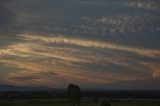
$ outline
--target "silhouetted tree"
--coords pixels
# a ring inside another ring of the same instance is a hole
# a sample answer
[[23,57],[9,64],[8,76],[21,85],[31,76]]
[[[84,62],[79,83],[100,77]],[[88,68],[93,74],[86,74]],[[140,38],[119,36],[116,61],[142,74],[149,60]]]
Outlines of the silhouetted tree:
[[81,91],[79,86],[73,84],[69,84],[67,90],[68,96],[72,104],[70,105],[75,106],[77,106],[75,105],[80,106],[80,93]]

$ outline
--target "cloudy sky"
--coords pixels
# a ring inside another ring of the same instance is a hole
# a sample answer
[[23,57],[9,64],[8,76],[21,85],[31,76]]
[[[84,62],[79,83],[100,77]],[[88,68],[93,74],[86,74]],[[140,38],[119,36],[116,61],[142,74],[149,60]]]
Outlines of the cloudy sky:
[[160,0],[0,0],[0,84],[7,84],[23,86],[40,86],[59,87],[63,87],[71,83],[77,84],[83,87],[104,88],[114,88],[118,87],[131,88],[138,87],[142,89],[149,86],[154,89],[160,89],[158,83],[160,80],[160,7]]

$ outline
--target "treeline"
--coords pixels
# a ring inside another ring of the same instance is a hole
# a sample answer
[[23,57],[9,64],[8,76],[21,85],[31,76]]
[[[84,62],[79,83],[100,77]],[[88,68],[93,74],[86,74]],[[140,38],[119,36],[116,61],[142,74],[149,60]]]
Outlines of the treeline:
[[67,97],[67,93],[66,90],[61,91],[63,90],[54,90],[52,91],[6,91],[0,92],[0,99],[6,99],[10,98],[19,99],[40,99],[40,98],[44,99],[47,98],[45,99],[50,98],[65,98]]
[[[133,98],[142,99],[159,99],[160,97],[160,91],[147,91],[149,92],[145,91],[97,91],[99,90],[95,91],[91,91],[87,90],[89,91],[81,91],[81,97],[86,97],[95,99],[93,98],[107,98],[105,97],[110,98],[131,98],[135,99]],[[0,92],[0,99],[5,99],[13,97],[19,99],[23,99],[34,98],[32,99],[41,98],[66,98],[67,96],[67,91],[65,90],[61,91],[63,90],[58,90],[54,91],[55,90],[51,91],[14,91],[8,92],[10,91],[4,92]]]
[[49,98],[71,98],[69,99],[75,98],[75,97],[79,99],[82,98],[86,98],[94,100],[97,100],[99,98],[125,98],[142,99],[160,99],[160,91],[153,91],[135,90],[86,90],[80,89],[80,87],[76,85],[72,84],[71,84],[65,89],[58,90],[54,90],[46,91],[48,90],[42,91],[1,91],[0,94],[0,99],[12,99],[10,98],[19,99],[30,99]]

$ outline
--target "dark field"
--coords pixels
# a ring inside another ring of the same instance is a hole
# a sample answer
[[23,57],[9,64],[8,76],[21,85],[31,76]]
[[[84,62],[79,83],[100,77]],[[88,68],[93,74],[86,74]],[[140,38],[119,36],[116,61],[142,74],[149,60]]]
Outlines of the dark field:
[[[56,98],[58,99],[36,99],[20,100],[12,100],[14,101],[2,100],[0,102],[0,106],[70,106],[70,103],[65,99],[60,99]],[[117,102],[110,102],[111,104],[111,106],[160,106],[160,101],[156,100],[135,100],[131,99],[133,100],[117,100]],[[100,102],[90,101],[82,101],[81,104],[81,106],[101,106]]]
[[[111,106],[160,106],[160,92],[158,91],[83,91],[81,94],[80,106],[110,106],[108,105],[102,105],[102,102],[106,102],[111,104]],[[65,90],[60,90],[58,91],[25,91],[21,92],[17,91],[7,92],[1,92],[0,95],[0,106],[73,106],[68,98]]]

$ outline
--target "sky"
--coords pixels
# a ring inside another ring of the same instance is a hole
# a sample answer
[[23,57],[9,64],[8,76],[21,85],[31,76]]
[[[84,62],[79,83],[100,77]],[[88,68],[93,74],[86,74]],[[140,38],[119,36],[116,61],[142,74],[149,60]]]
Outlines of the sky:
[[82,87],[99,88],[106,88],[115,89],[119,88],[132,89],[136,88],[139,89],[160,89],[159,83],[160,79],[160,4],[160,0],[0,0],[0,84],[5,84],[21,86],[37,86],[60,87],[64,87],[71,83],[79,85]]

